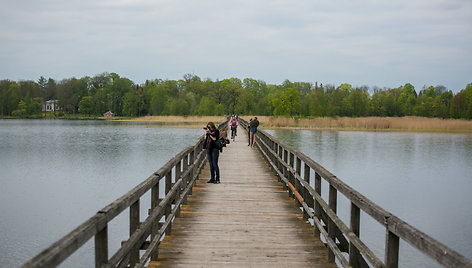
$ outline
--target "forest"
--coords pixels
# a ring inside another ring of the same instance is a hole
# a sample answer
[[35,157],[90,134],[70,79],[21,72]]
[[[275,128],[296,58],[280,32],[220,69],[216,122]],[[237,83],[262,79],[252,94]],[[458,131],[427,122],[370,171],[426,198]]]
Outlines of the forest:
[[442,85],[425,87],[418,91],[410,83],[394,88],[369,88],[368,86],[354,87],[346,82],[338,86],[303,82],[292,82],[286,79],[281,85],[272,85],[260,80],[232,78],[214,81],[189,74],[184,75],[181,80],[166,80],[160,79],[148,80],[143,84],[138,84],[115,73],[102,73],[92,77],[72,78],[58,81],[41,77],[36,81],[22,81],[0,80],[0,116],[4,118],[40,118],[48,115],[42,112],[43,102],[49,100],[58,100],[60,110],[55,112],[53,116],[75,115],[100,116],[109,110],[117,116],[134,117],[149,115],[222,115],[229,114],[252,115],[267,115],[297,117],[334,117],[338,116],[359,117],[370,116],[391,117],[412,116],[472,119],[472,82],[455,94]]

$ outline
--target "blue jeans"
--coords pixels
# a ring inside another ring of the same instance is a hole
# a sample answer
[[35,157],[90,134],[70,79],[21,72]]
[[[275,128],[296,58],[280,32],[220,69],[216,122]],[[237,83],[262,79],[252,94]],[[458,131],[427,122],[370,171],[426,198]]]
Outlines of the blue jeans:
[[207,152],[207,156],[209,163],[211,176],[211,180],[214,181],[218,181],[220,180],[220,176],[218,164],[219,152],[217,148],[212,148],[210,152]]

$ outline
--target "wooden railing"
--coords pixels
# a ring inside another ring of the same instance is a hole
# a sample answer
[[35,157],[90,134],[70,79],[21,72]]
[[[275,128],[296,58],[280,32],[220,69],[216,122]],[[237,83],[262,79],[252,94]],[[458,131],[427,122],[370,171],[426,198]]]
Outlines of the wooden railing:
[[[163,236],[171,233],[172,220],[179,215],[181,205],[187,203],[187,195],[191,194],[195,181],[206,160],[206,152],[203,148],[203,135],[195,143],[176,155],[161,168],[140,184],[124,195],[101,210],[95,215],[26,263],[21,267],[53,267],[58,265],[87,242],[90,238],[94,237],[95,243],[95,267],[144,267],[149,259],[157,261],[158,246]],[[129,239],[123,242],[121,247],[109,259],[108,254],[108,223],[121,213],[129,208],[129,228],[130,232]],[[151,191],[151,201],[149,214],[144,222],[140,222],[140,198],[149,191]],[[161,180],[165,180],[165,195],[161,200],[159,196],[159,186]],[[219,125],[219,129],[227,128],[227,121]],[[140,250],[146,251],[140,257]]]
[[[382,208],[355,190],[304,154],[285,144],[264,131],[258,130],[256,137],[256,146],[284,184],[285,188],[303,210],[304,219],[312,219],[315,236],[323,235],[328,247],[328,262],[334,262],[336,258],[343,267],[398,267],[400,238],[404,240],[445,267],[472,267],[472,262],[468,259],[395,216]],[[360,214],[361,210],[385,227],[385,257],[383,261],[372,252],[361,240],[359,236],[360,230]],[[350,219],[349,226],[341,220],[337,214],[338,193],[343,194],[350,202]],[[322,197],[322,179],[329,183],[329,200],[325,201]],[[240,124],[247,130],[248,122],[240,118]],[[314,189],[310,184],[311,171],[314,172]]]

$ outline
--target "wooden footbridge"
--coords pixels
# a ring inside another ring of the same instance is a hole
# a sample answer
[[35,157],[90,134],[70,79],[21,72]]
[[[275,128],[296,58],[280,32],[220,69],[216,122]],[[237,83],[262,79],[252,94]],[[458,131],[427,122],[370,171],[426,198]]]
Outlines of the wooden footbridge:
[[[259,131],[256,139],[257,145],[253,149],[247,146],[247,134],[240,128],[237,139],[225,148],[220,157],[221,184],[208,184],[209,174],[201,138],[194,144],[175,156],[165,165],[135,188],[100,211],[91,218],[28,262],[22,267],[53,267],[58,265],[94,236],[95,246],[95,267],[337,267],[398,267],[400,238],[446,267],[472,267],[471,261],[383,209],[344,183],[307,156],[284,144],[263,131]],[[363,242],[360,235],[360,211],[374,219],[385,228],[385,253],[382,259],[374,254]],[[122,242],[122,247],[110,256],[108,248],[108,223],[119,214],[129,210],[129,238]],[[347,225],[336,215],[338,194],[343,194],[350,202],[350,221]],[[150,208],[144,223],[140,221],[140,208],[146,205]],[[329,189],[323,189],[329,197],[327,202],[322,198],[322,179],[329,183]],[[151,200],[150,204],[141,204],[141,197],[151,190]],[[246,130],[247,122],[240,120],[242,128]],[[163,187],[165,195],[159,196],[159,189]],[[219,128],[226,128],[228,122],[223,122]]]

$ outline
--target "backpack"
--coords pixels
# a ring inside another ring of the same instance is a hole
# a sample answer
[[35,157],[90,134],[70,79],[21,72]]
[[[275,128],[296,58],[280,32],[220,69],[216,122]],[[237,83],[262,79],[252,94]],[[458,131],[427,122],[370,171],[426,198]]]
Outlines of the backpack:
[[215,143],[217,148],[221,153],[224,146],[225,148],[227,143],[228,144],[229,144],[229,140],[223,139],[225,138],[221,138],[215,141]]

